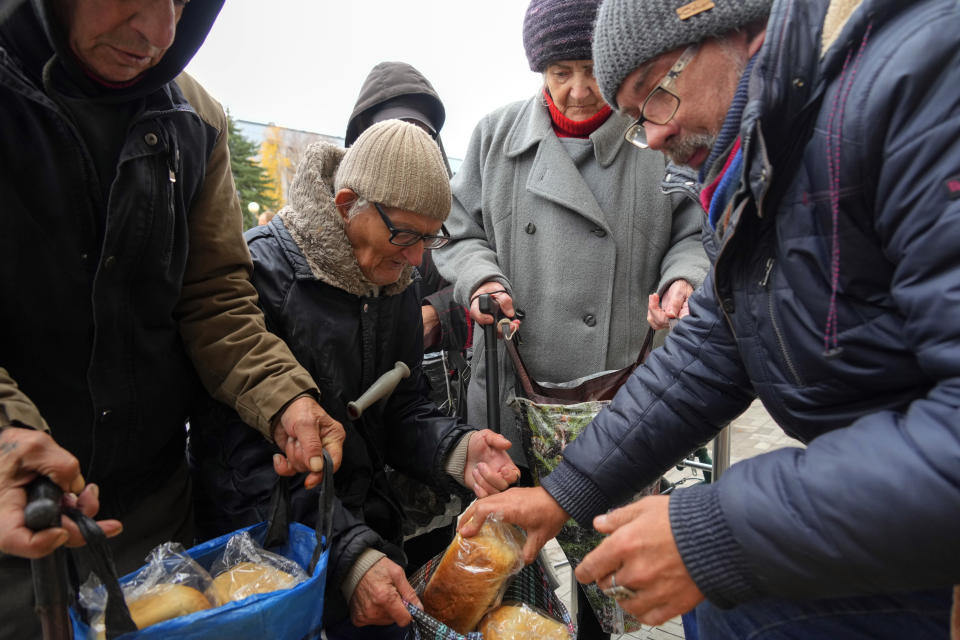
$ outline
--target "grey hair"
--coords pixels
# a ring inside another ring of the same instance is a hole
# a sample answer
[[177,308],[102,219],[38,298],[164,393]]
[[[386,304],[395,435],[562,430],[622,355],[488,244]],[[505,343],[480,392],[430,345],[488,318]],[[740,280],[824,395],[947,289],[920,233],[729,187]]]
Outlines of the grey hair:
[[347,219],[350,220],[363,210],[372,205],[371,202],[361,196],[357,196],[357,198],[350,203]]

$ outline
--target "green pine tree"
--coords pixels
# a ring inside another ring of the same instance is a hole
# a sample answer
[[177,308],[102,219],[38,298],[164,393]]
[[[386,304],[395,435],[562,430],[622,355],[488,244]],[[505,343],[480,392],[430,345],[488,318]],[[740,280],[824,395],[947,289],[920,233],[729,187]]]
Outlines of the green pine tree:
[[267,173],[254,159],[260,153],[257,144],[242,135],[233,118],[228,114],[228,143],[231,160],[231,167],[241,206],[244,222],[244,231],[258,224],[256,218],[248,209],[249,202],[255,202],[259,204],[261,212],[270,209],[276,210],[278,203],[268,193],[273,187]]

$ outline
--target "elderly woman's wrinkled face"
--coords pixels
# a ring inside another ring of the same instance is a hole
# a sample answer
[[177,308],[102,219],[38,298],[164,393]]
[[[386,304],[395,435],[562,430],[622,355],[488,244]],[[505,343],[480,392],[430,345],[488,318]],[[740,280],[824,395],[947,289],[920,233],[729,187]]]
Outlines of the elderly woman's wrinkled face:
[[[424,249],[422,240],[406,247],[398,246],[390,242],[391,232],[372,203],[351,216],[348,211],[349,204],[357,198],[352,191],[344,189],[338,192],[336,200],[340,211],[345,220],[346,233],[362,272],[367,279],[378,286],[384,286],[397,282],[407,264],[415,267],[421,264]],[[413,231],[419,234],[436,235],[442,226],[440,221],[412,212],[381,205],[381,209],[396,229]],[[347,196],[340,197],[345,191]]]
[[544,72],[545,82],[555,105],[564,116],[575,121],[587,120],[598,113],[605,104],[593,73],[593,60],[565,60],[550,64]]

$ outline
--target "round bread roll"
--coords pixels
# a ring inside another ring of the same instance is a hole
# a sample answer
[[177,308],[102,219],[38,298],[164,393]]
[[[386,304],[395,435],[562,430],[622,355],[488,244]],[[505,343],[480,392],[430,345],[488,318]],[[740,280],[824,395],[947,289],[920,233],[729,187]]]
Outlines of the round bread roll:
[[[131,617],[138,628],[142,629],[165,620],[212,608],[211,603],[200,591],[191,587],[179,584],[159,584],[147,590],[142,596],[128,602],[128,606]],[[93,627],[97,632],[97,639],[102,640],[105,636],[104,624],[102,617],[94,623]]]
[[240,600],[255,594],[267,593],[292,587],[297,582],[295,577],[283,571],[270,566],[247,562],[242,562],[215,577],[207,593],[220,604]]
[[503,605],[493,610],[484,617],[478,628],[485,640],[569,640],[569,633],[566,626],[562,623],[539,613],[531,607],[524,605]]

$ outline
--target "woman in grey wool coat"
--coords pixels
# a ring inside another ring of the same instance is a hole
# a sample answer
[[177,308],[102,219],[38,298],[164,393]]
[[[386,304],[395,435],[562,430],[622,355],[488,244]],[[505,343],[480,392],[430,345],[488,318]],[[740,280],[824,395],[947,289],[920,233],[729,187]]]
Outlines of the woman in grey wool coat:
[[[452,181],[453,205],[447,224],[454,241],[433,255],[442,275],[455,284],[455,299],[470,306],[473,319],[487,325],[493,318],[479,312],[476,295],[492,291],[504,313],[512,317],[516,305],[524,310],[522,355],[531,374],[538,381],[562,382],[629,365],[637,357],[649,323],[659,330],[686,313],[686,299],[705,277],[709,264],[701,244],[702,208],[677,190],[666,196],[661,188],[666,166],[661,153],[637,150],[623,139],[630,121],[605,105],[592,74],[591,34],[598,0],[532,0],[524,21],[524,43],[531,69],[543,74],[544,88],[530,99],[505,106],[484,117],[475,129],[463,165]],[[507,406],[516,386],[514,370],[501,344],[499,362],[502,433],[515,443],[509,453],[520,466],[525,467],[515,412]],[[480,332],[475,335],[474,369],[468,394],[468,414],[475,425],[487,424],[484,339]]]

